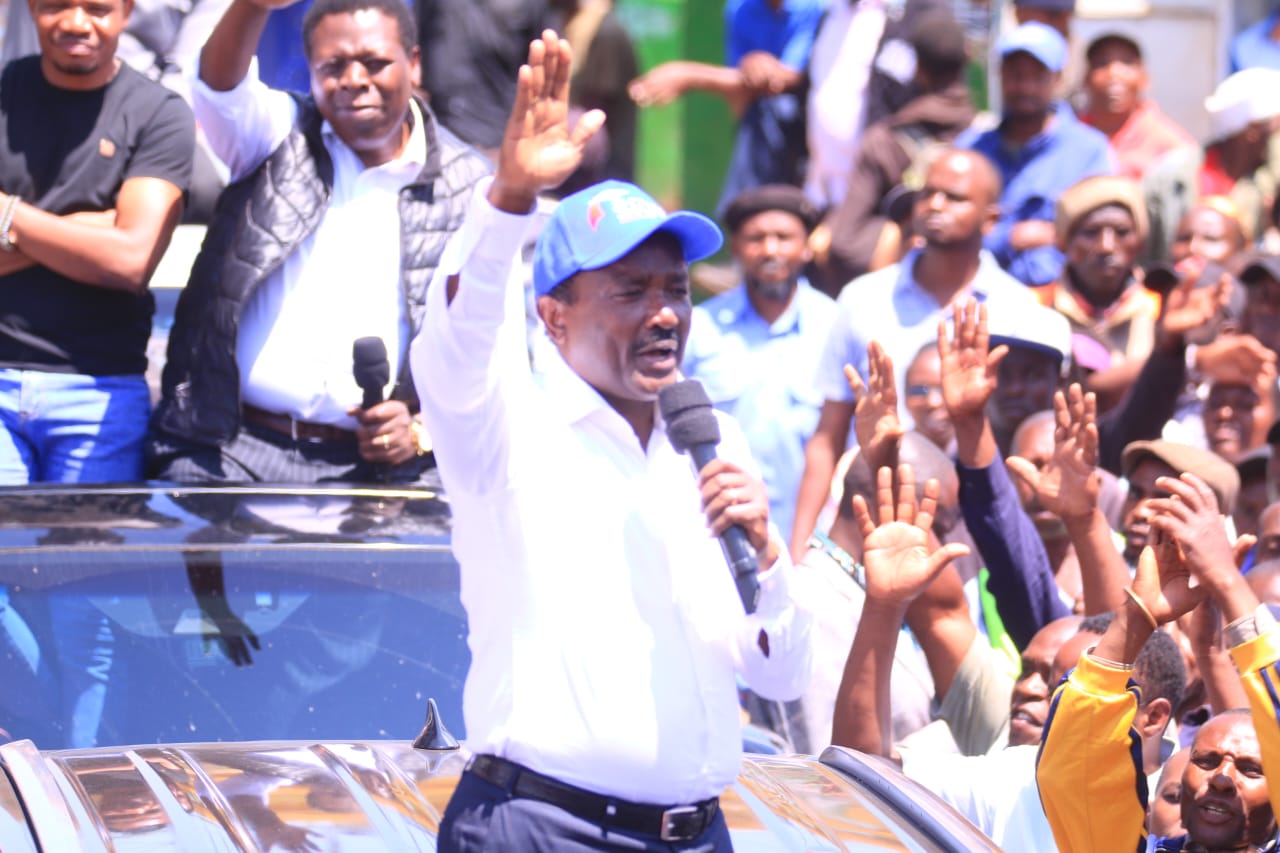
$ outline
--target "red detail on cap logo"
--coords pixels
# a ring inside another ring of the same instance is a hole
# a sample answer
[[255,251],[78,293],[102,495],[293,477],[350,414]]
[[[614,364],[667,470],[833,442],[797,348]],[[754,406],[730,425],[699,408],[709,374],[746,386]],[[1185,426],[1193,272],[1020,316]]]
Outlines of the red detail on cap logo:
[[590,228],[594,231],[598,230],[598,225],[605,215],[605,211],[601,205],[594,201],[588,203],[587,214],[587,218]]

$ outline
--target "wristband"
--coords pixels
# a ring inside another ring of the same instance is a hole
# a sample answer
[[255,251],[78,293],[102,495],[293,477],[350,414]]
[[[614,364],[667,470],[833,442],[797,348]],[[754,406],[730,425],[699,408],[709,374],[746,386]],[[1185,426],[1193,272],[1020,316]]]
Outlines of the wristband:
[[1095,652],[1095,647],[1090,647],[1087,651],[1087,655],[1095,662],[1111,668],[1123,671],[1131,671],[1135,668],[1133,663],[1123,663],[1098,656]]
[[1158,629],[1158,622],[1146,605],[1137,595],[1132,588],[1125,588],[1124,591],[1130,602],[1134,604],[1142,614],[1152,630]]

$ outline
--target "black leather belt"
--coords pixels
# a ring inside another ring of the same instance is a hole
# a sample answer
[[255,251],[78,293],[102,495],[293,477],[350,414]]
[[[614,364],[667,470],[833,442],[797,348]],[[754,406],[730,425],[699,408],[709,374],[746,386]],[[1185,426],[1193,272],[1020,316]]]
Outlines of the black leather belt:
[[287,415],[267,411],[245,403],[242,407],[242,416],[245,423],[263,428],[287,436],[294,441],[314,442],[356,443],[356,435],[353,431],[327,424],[321,424],[295,420]]
[[511,792],[514,796],[549,803],[583,819],[601,826],[650,835],[665,841],[688,841],[699,837],[713,822],[719,810],[719,801],[715,798],[684,806],[666,806],[639,804],[602,795],[567,784],[496,756],[475,755],[468,764],[466,770],[481,779]]

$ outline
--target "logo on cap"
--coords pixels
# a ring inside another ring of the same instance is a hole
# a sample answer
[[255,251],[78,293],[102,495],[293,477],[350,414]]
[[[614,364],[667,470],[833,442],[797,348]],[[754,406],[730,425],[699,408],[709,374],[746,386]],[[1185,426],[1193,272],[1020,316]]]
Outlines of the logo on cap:
[[625,188],[614,188],[604,189],[591,198],[587,204],[587,219],[591,230],[597,231],[600,223],[610,212],[616,221],[623,225],[638,221],[660,219],[666,216],[666,212],[656,203],[645,197],[632,192]]

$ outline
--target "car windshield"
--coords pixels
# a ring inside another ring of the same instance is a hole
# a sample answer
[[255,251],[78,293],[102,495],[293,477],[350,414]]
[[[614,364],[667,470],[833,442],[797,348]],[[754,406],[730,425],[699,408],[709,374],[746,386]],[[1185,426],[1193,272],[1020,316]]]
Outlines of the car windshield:
[[0,684],[0,726],[13,738],[32,738],[40,748],[255,739],[412,739],[422,727],[428,697],[435,698],[452,733],[462,737],[461,692],[467,668],[466,619],[459,600],[457,565],[448,547],[447,509],[430,493],[354,493],[349,490],[244,491],[218,490],[65,492],[52,490],[0,494]]

